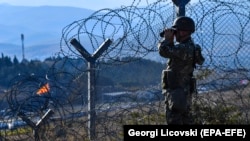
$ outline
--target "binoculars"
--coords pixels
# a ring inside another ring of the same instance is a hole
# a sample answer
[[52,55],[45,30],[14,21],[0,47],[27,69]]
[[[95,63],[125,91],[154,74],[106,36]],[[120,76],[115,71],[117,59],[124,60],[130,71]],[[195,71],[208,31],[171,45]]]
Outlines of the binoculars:
[[[161,33],[160,31],[160,37],[164,37],[165,31],[164,29]],[[173,28],[169,29],[174,33],[172,34],[176,34],[177,30]]]

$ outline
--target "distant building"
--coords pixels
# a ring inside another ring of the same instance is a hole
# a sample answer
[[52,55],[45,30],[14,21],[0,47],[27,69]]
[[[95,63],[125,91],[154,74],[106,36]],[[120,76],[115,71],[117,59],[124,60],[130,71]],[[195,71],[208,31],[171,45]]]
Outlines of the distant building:
[[148,101],[157,100],[161,100],[163,96],[162,95],[160,90],[154,89],[148,89],[150,90],[146,90],[142,91],[142,90],[135,92],[125,92],[127,91],[120,92],[104,93],[102,96],[102,102],[131,102]]
[[132,98],[132,93],[130,92],[125,91],[121,92],[117,92],[105,93],[102,95],[102,102],[116,102],[125,101],[129,99],[131,96]]

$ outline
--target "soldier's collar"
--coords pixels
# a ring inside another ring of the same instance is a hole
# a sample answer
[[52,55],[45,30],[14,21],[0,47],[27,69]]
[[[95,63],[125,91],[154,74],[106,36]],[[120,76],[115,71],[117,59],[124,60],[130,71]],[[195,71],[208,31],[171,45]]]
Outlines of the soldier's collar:
[[190,37],[188,37],[188,38],[182,41],[181,43],[183,43],[192,42],[192,38]]

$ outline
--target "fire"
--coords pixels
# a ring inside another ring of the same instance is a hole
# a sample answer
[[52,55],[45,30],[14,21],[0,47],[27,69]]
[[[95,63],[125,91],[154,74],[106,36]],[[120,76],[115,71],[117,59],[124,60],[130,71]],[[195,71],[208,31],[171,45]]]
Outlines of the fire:
[[40,88],[38,90],[36,93],[36,94],[41,95],[50,91],[49,83],[47,83]]

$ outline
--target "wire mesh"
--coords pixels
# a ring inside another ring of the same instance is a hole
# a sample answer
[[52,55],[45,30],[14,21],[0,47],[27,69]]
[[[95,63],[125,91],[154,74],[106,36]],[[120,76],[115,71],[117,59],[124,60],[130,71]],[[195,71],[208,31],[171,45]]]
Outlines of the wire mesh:
[[[46,76],[26,75],[17,76],[10,85],[10,89],[2,99],[1,104],[5,106],[1,114],[1,140],[8,140],[88,140],[88,114],[87,77],[88,69],[86,60],[78,53],[70,43],[73,38],[77,39],[91,55],[107,38],[112,40],[112,44],[97,60],[95,68],[97,74],[95,87],[97,91],[95,112],[97,116],[95,140],[123,140],[123,125],[130,124],[165,124],[164,102],[160,86],[160,79],[153,85],[130,91],[125,90],[118,92],[119,88],[111,86],[101,86],[99,81],[102,70],[106,69],[115,75],[114,68],[130,64],[143,58],[148,58],[163,63],[168,61],[158,56],[157,45],[160,39],[159,33],[165,28],[170,26],[176,16],[176,8],[170,0],[159,0],[144,7],[139,6],[140,1],[135,0],[130,6],[113,9],[102,9],[95,12],[87,18],[73,22],[62,29],[61,48],[60,55],[64,57],[52,65]],[[204,65],[197,67],[195,74],[198,79],[197,89],[198,93],[195,98],[195,104],[203,105],[194,110],[194,117],[198,124],[249,124],[249,109],[250,105],[249,92],[249,42],[250,1],[245,0],[201,0],[186,5],[186,15],[192,17],[196,24],[196,31],[193,36],[195,42],[201,45],[203,54],[206,60]],[[40,96],[35,93],[48,82],[50,91]],[[141,76],[145,82],[148,76]],[[45,114],[50,110],[54,111],[49,115]],[[41,126],[39,120],[42,120]]]

